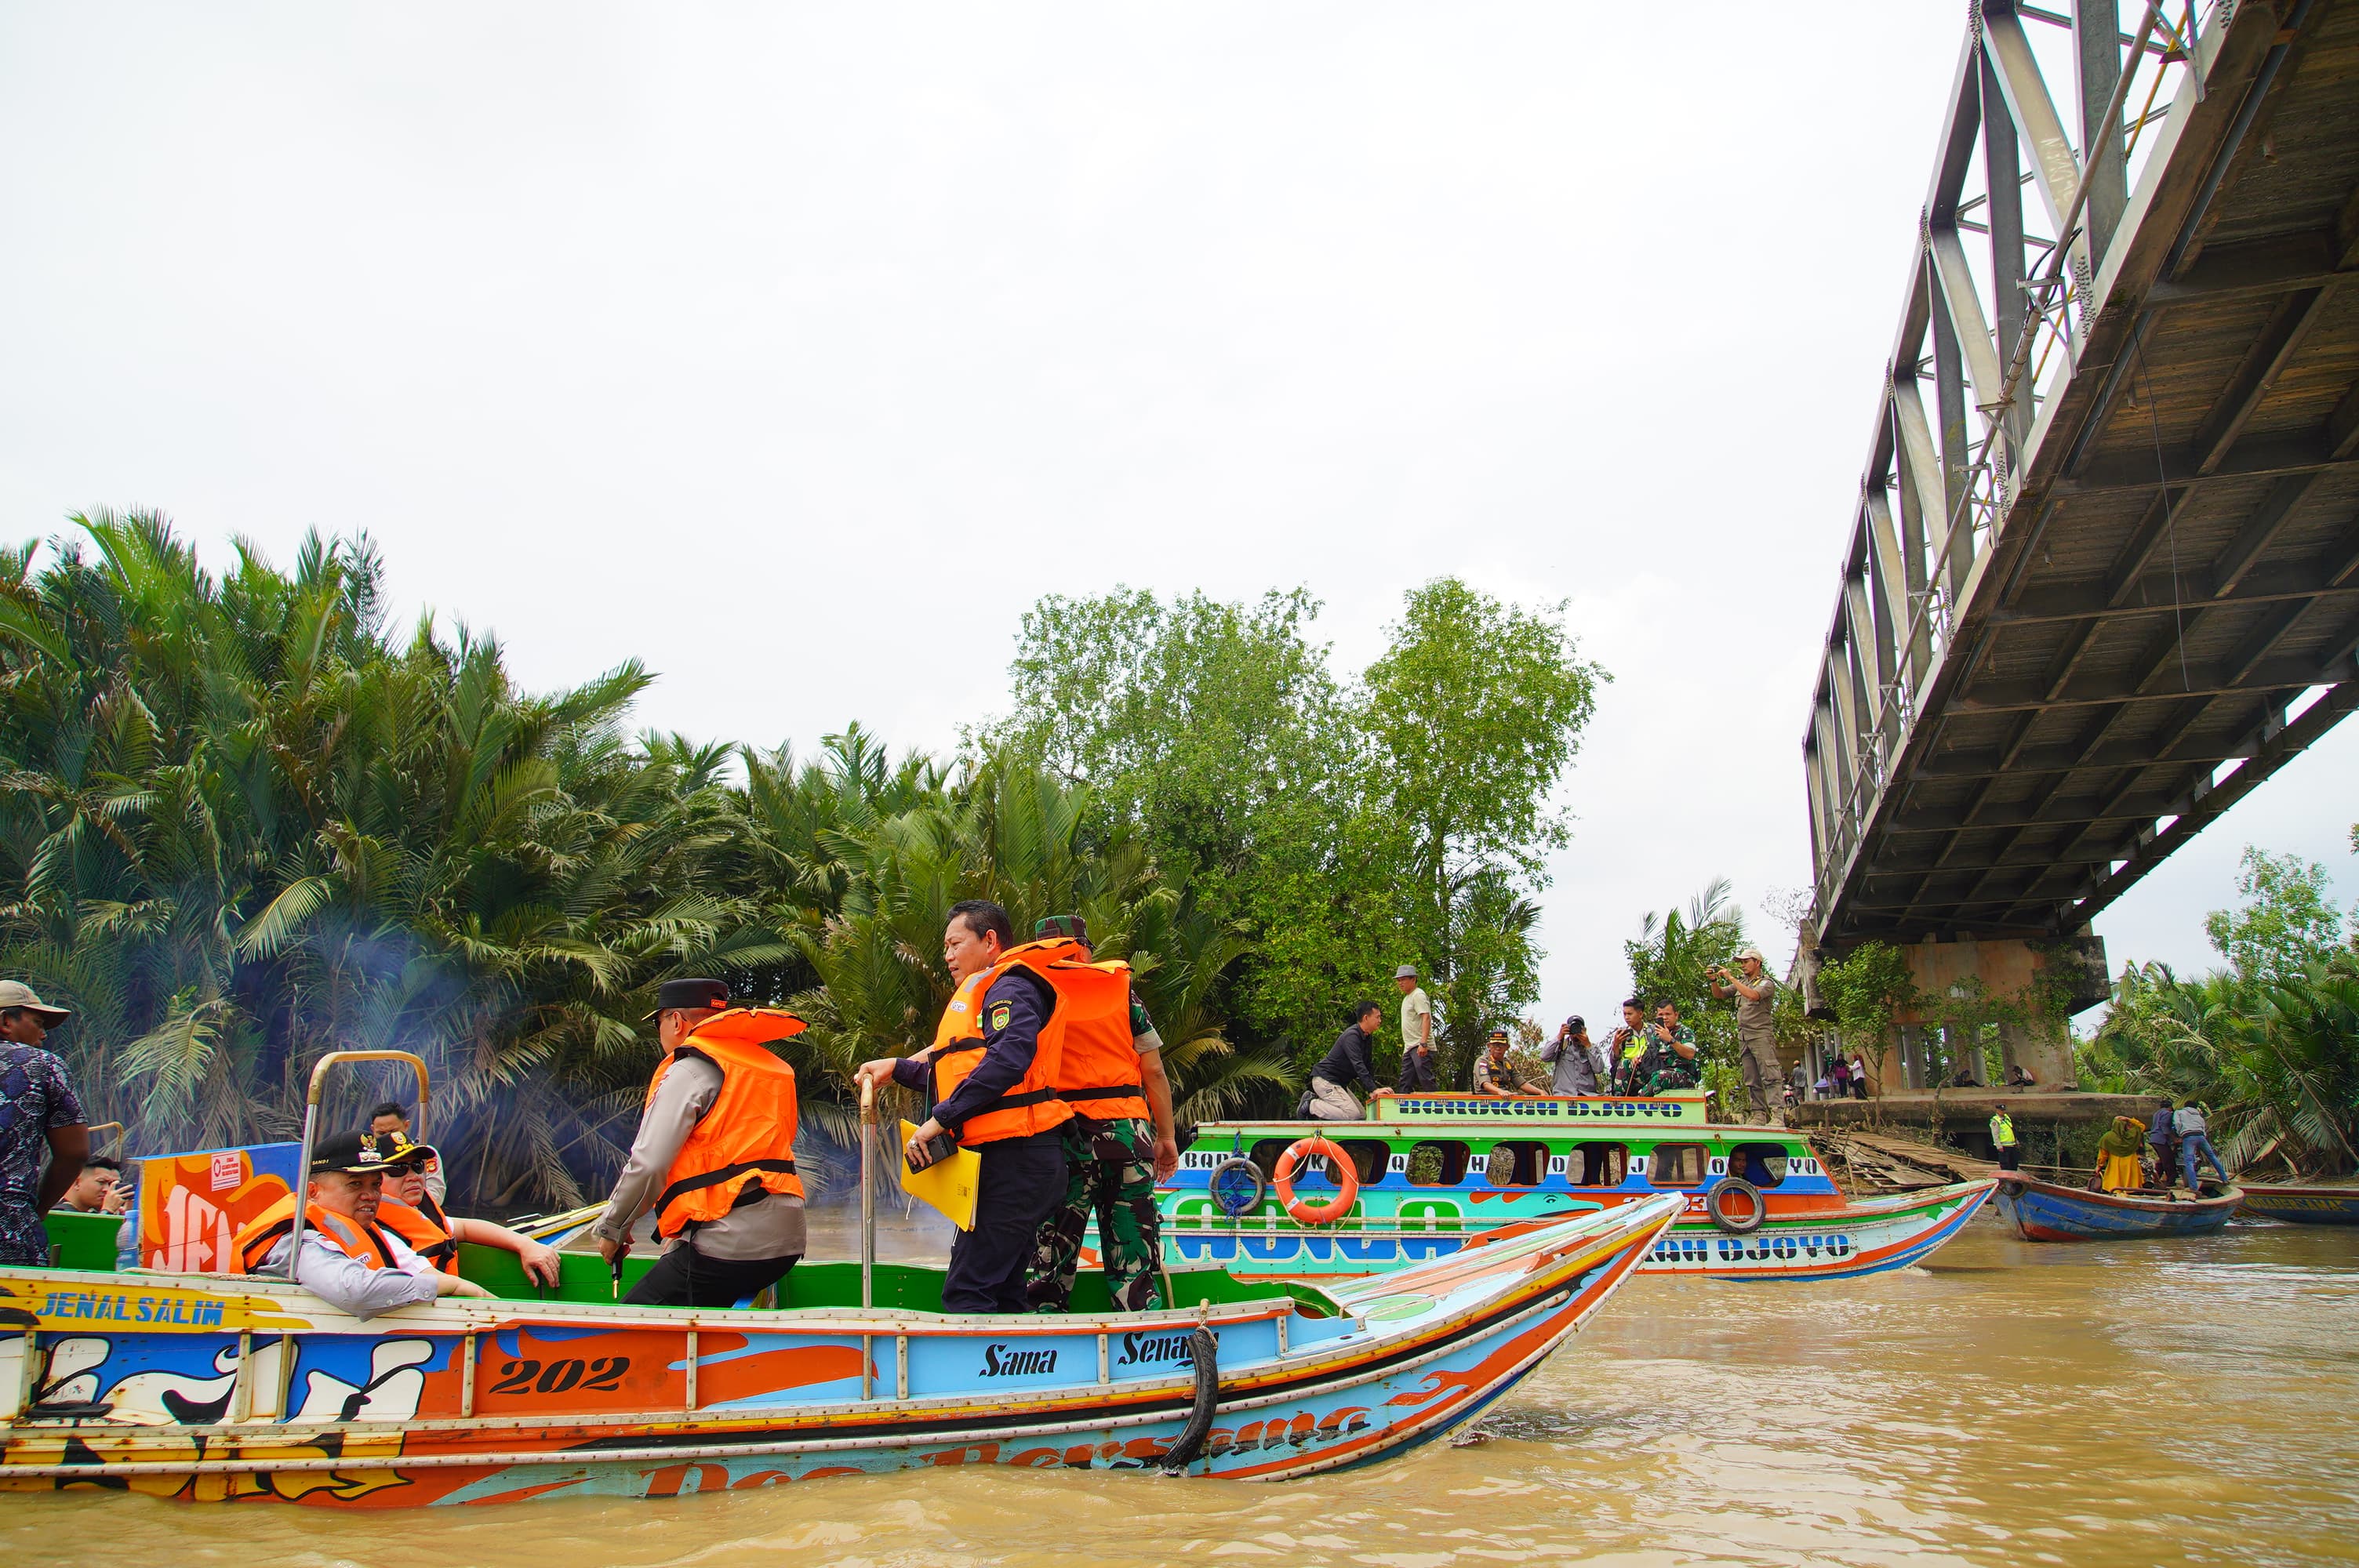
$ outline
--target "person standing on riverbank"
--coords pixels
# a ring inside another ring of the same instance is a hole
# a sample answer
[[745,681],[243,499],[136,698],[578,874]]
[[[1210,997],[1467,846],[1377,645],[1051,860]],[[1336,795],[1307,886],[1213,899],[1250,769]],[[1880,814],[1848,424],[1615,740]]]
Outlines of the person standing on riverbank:
[[43,1047],[48,1033],[71,1017],[68,1010],[46,1005],[25,982],[0,980],[0,1264],[39,1267],[50,1262],[50,1249],[43,1217],[80,1176],[91,1152],[86,1117],[60,1058]]
[[2019,1149],[2017,1134],[2010,1117],[2003,1106],[1988,1120],[1998,1168],[2004,1171],[2016,1171],[2018,1165]]

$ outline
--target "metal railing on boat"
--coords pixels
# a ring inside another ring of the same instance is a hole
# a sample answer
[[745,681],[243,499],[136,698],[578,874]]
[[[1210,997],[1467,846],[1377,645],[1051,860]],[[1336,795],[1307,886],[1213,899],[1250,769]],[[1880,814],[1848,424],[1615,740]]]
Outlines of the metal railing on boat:
[[429,1092],[429,1070],[421,1057],[409,1052],[387,1049],[328,1052],[316,1063],[310,1077],[296,1172],[296,1244],[289,1246],[286,1274],[288,1283],[295,1282],[308,1180],[325,1081],[331,1068],[338,1065],[369,1061],[400,1061],[411,1065],[418,1080],[418,1100],[411,1135],[413,1142],[426,1142]]

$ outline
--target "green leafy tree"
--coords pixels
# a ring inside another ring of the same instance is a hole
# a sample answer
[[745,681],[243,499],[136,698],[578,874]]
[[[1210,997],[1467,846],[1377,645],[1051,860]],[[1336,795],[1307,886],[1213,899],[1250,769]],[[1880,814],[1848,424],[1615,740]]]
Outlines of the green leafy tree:
[[2249,845],[2243,852],[2235,888],[2243,903],[2237,909],[2211,912],[2203,923],[2208,938],[2240,976],[2263,980],[2289,978],[2344,949],[2343,912],[2330,900],[2325,867],[2292,855],[2271,855]]
[[1529,611],[1496,600],[1451,577],[1413,589],[1386,654],[1367,671],[1365,722],[1375,746],[1376,787],[1397,858],[1392,867],[1407,939],[1426,960],[1448,1081],[1464,1085],[1488,1030],[1516,1013],[1537,992],[1533,894],[1547,884],[1544,856],[1570,841],[1570,814],[1554,804],[1557,787],[1575,754],[1605,672],[1581,659],[1561,624],[1562,604]]
[[1065,778],[1085,783],[1101,827],[1127,827],[1162,876],[1185,884],[1201,917],[1250,935],[1220,998],[1253,1039],[1277,1042],[1306,1062],[1327,1046],[1352,996],[1377,994],[1392,971],[1396,912],[1385,862],[1390,841],[1375,819],[1370,751],[1353,701],[1330,674],[1327,648],[1307,639],[1319,606],[1300,589],[1234,604],[1194,594],[1167,603],[1144,591],[1122,589],[1093,599],[1045,598],[1027,612],[1011,676],[1013,712],[973,739],[995,752],[1034,757]]

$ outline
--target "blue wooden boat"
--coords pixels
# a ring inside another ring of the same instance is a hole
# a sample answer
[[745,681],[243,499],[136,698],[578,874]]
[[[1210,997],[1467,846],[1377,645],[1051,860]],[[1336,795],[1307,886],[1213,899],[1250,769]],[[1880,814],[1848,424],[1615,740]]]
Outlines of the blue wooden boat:
[[2150,1192],[2106,1193],[2048,1183],[2014,1172],[2000,1172],[1995,1201],[2003,1217],[2027,1241],[2064,1241],[2117,1239],[2205,1234],[2223,1227],[2245,1195],[2233,1185],[2216,1196],[2191,1196]]
[[2250,1185],[2243,1188],[2242,1214],[2299,1224],[2342,1226],[2359,1226],[2359,1186]]

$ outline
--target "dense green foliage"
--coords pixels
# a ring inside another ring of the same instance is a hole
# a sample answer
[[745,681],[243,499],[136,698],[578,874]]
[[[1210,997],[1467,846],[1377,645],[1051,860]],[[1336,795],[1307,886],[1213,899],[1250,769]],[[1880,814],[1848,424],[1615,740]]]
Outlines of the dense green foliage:
[[1090,788],[1107,827],[1136,833],[1163,875],[1186,883],[1206,917],[1250,941],[1226,1000],[1247,1037],[1281,1043],[1299,1068],[1322,1054],[1360,998],[1392,1003],[1394,967],[1415,962],[1427,978],[1450,1081],[1466,1083],[1479,1043],[1537,993],[1534,892],[1545,884],[1544,857],[1570,830],[1552,796],[1591,713],[1601,671],[1579,659],[1555,609],[1525,611],[1445,578],[1412,591],[1382,657],[1348,687],[1330,674],[1327,650],[1306,640],[1318,606],[1299,590],[1245,605],[1124,590],[1091,599],[1044,598],[1025,618],[1011,715],[986,733],[1001,752],[1031,757]]
[[[1086,795],[1027,762],[889,761],[855,728],[810,761],[623,733],[629,706],[648,677],[628,665],[575,690],[538,697],[514,689],[496,644],[424,623],[403,640],[384,626],[380,566],[366,544],[308,540],[291,574],[242,546],[234,570],[214,577],[158,517],[100,514],[82,521],[90,544],[60,543],[36,571],[34,545],[0,554],[0,963],[77,1013],[55,1037],[98,1119],[127,1122],[134,1152],[293,1135],[311,1064],[331,1049],[401,1047],[424,1056],[435,1076],[430,1128],[469,1206],[574,1200],[610,1173],[627,1140],[656,1052],[644,1019],[662,978],[716,973],[752,1000],[794,1002],[815,1025],[795,1046],[815,1125],[842,1130],[841,1072],[853,1059],[927,1039],[950,986],[939,960],[941,913],[961,896],[1000,897],[1022,920],[1078,907],[1111,953],[1129,956],[1169,1044],[1177,1090],[1198,1113],[1229,1106],[1255,1085],[1283,1094],[1279,1064],[1227,1049],[1214,1000],[1244,946],[1234,927],[1207,916],[1133,836],[1103,827]],[[324,1108],[332,1127],[404,1080],[375,1071],[343,1080]]]
[[2247,849],[2238,883],[2241,906],[2208,916],[2205,928],[2229,966],[2198,979],[2181,979],[2159,963],[2125,968],[2105,1022],[2080,1054],[2082,1086],[2154,1093],[2208,1105],[2223,1157],[2233,1168],[2282,1163],[2277,1173],[2348,1173],[2359,1162],[2359,953],[2344,943],[2342,914],[2327,899],[2323,867]]

